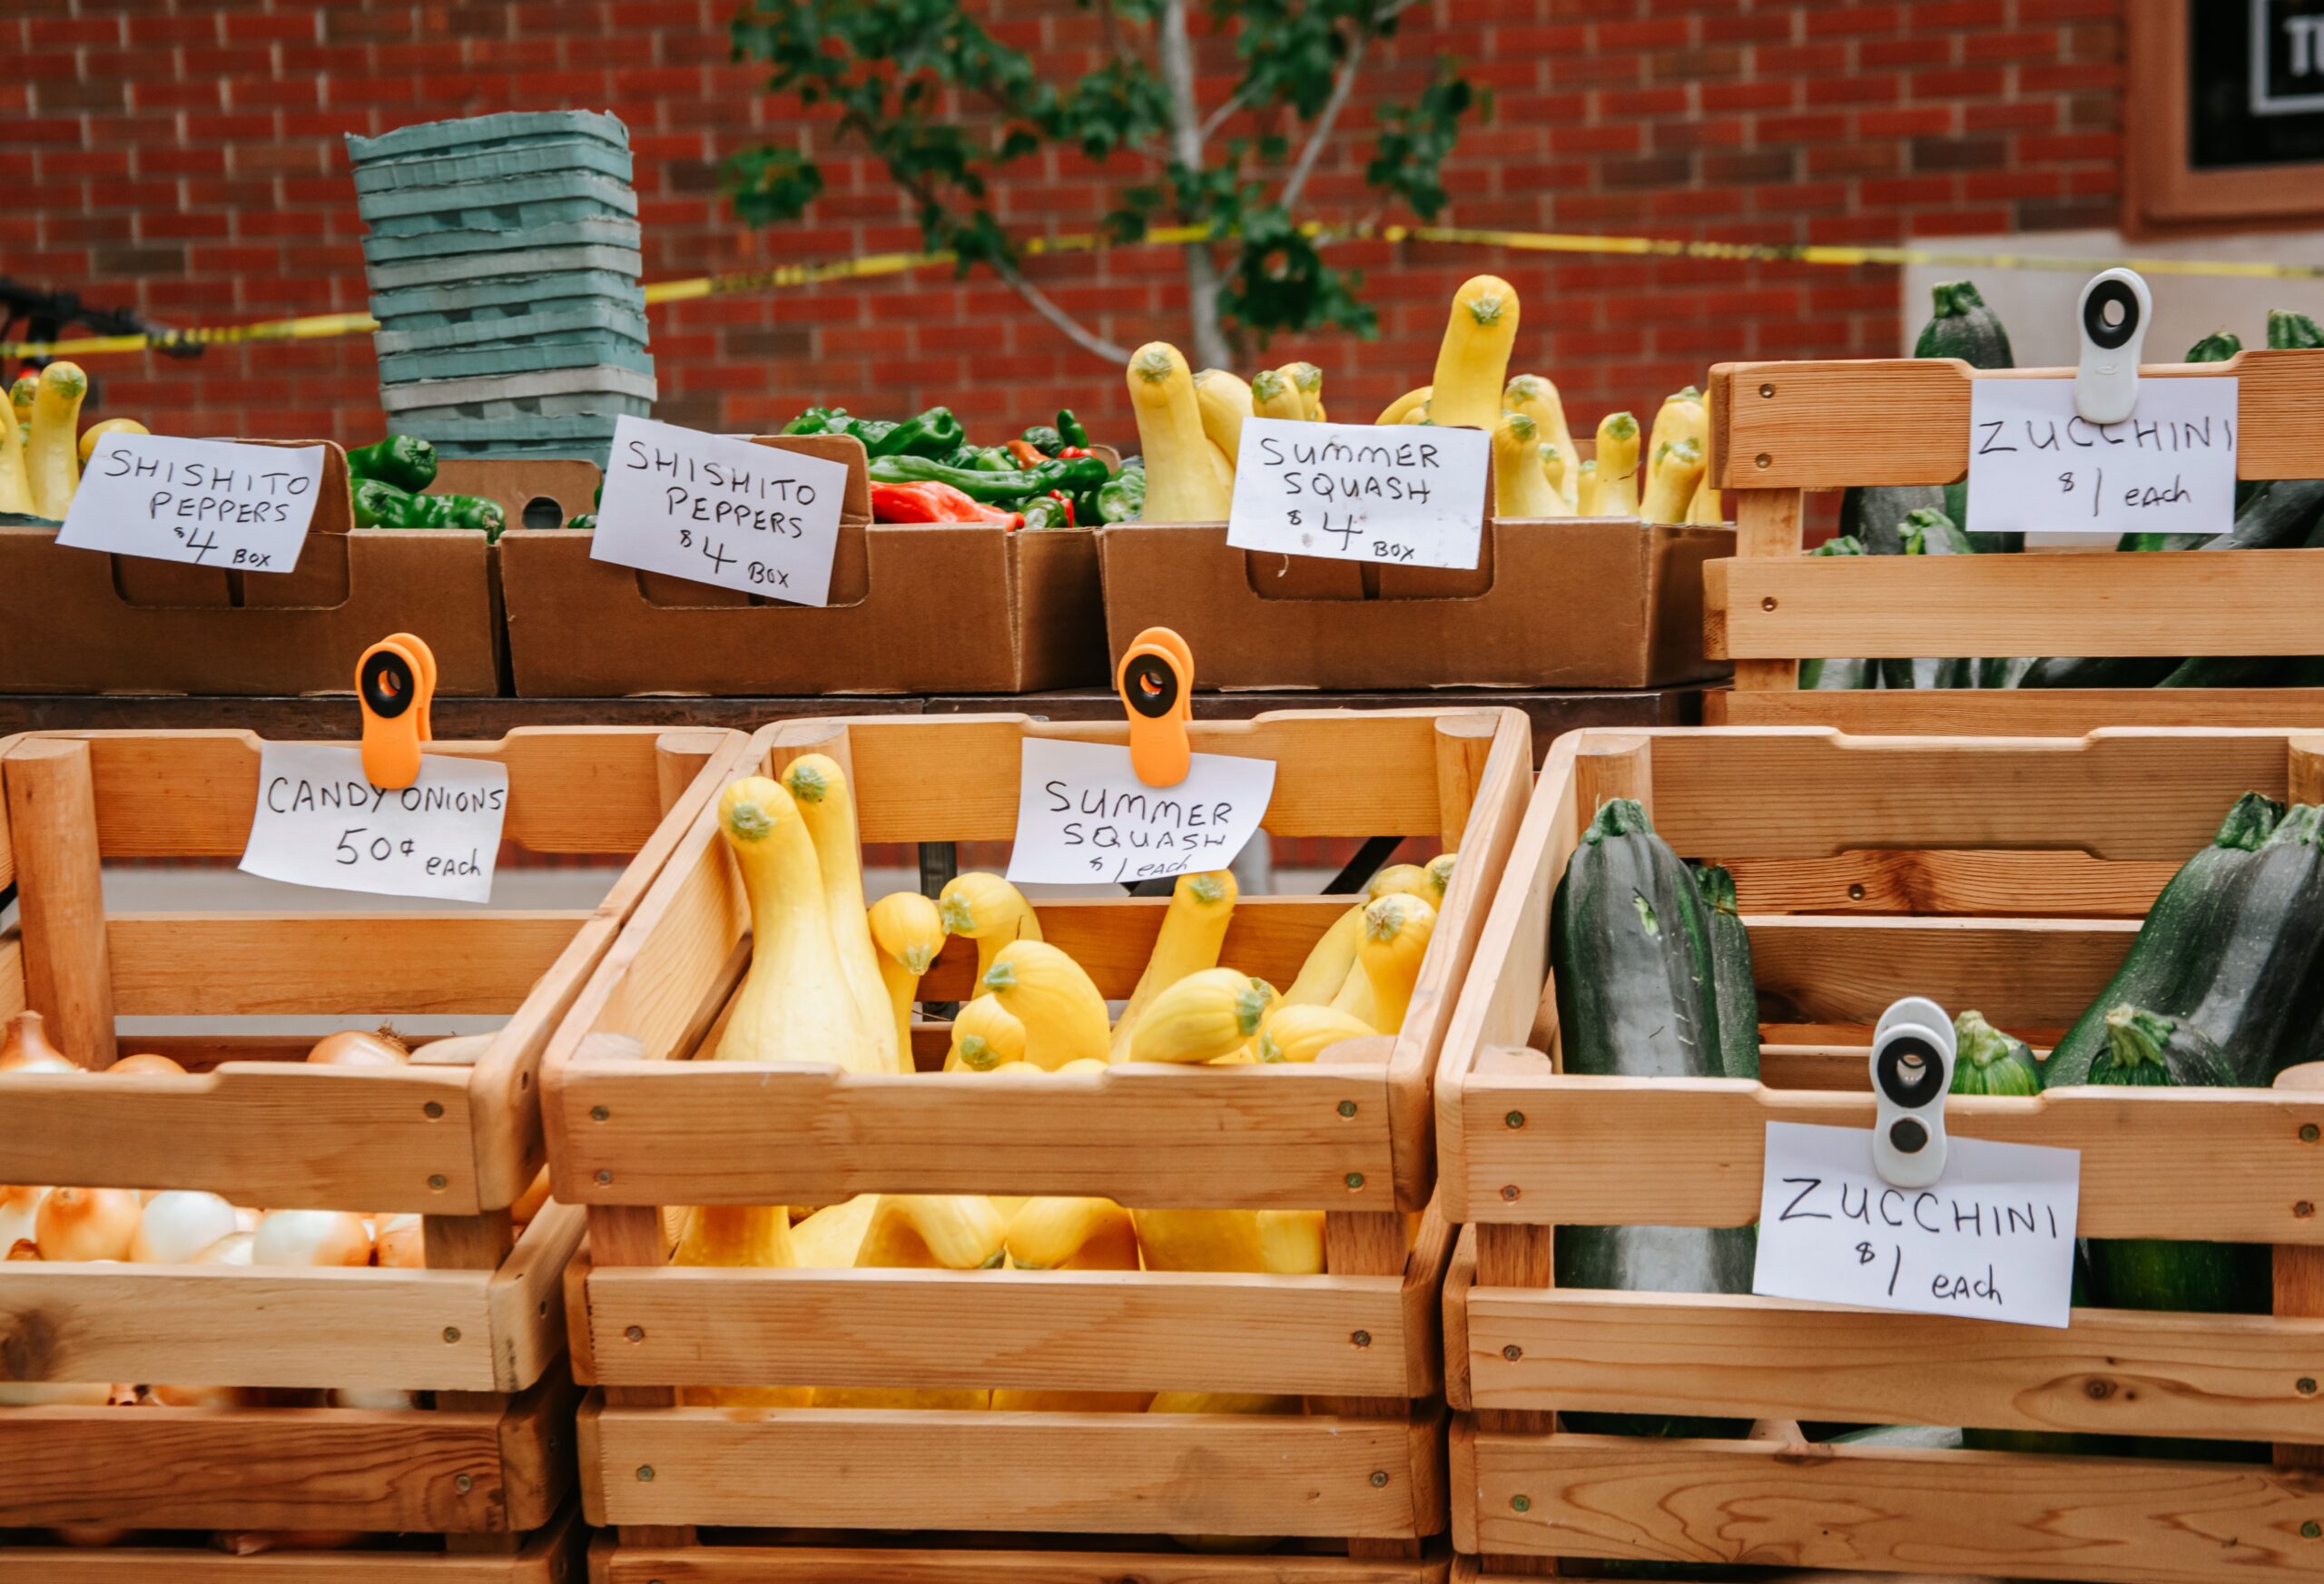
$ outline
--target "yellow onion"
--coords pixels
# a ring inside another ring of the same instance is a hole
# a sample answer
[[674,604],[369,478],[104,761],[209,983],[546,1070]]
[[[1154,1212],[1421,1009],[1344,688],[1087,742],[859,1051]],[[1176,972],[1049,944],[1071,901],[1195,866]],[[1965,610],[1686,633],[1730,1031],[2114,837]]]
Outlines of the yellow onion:
[[202,1251],[237,1230],[234,1207],[218,1195],[197,1191],[170,1190],[154,1195],[147,1203],[128,1257],[134,1263],[183,1263],[194,1259]]
[[401,1040],[384,1029],[377,1033],[359,1031],[341,1031],[324,1037],[311,1048],[305,1059],[309,1064],[366,1067],[399,1067],[408,1064],[410,1052]]
[[240,1531],[218,1533],[215,1542],[218,1549],[234,1556],[251,1556],[277,1550],[328,1550],[347,1549],[367,1539],[363,1531]]
[[131,1537],[134,1531],[124,1529],[98,1526],[60,1526],[49,1531],[52,1538],[59,1544],[72,1549],[102,1549],[120,1544]]
[[145,1389],[153,1403],[159,1406],[186,1408],[232,1408],[252,1405],[255,1393],[244,1388],[150,1384]]
[[32,1238],[20,1236],[10,1245],[5,1255],[5,1261],[38,1261],[40,1257],[37,1246]]
[[126,1258],[138,1231],[143,1207],[136,1191],[128,1189],[64,1187],[53,1190],[43,1199],[35,1216],[35,1239],[42,1259],[49,1261],[117,1261]]
[[371,1388],[337,1388],[330,1392],[330,1405],[340,1408],[380,1411],[402,1411],[419,1407],[418,1396],[410,1392],[395,1389]]
[[512,1207],[511,1215],[514,1223],[527,1223],[536,1217],[551,1195],[550,1169],[545,1165],[533,1182]]
[[281,1210],[266,1215],[254,1235],[251,1262],[254,1265],[332,1267],[369,1265],[372,1255],[371,1237],[361,1218],[350,1213],[322,1210]]
[[379,1223],[375,1239],[376,1263],[383,1268],[425,1269],[423,1225],[419,1215],[412,1213],[389,1216]]
[[5,1038],[0,1040],[0,1071],[79,1071],[79,1067],[47,1038],[41,1013],[25,1009],[8,1021]]
[[172,1058],[157,1053],[145,1052],[130,1055],[117,1061],[107,1071],[113,1075],[136,1074],[184,1076],[187,1069]]
[[19,1239],[29,1239],[34,1236],[34,1221],[39,1204],[48,1191],[45,1187],[25,1186],[0,1186],[0,1251],[5,1251]]

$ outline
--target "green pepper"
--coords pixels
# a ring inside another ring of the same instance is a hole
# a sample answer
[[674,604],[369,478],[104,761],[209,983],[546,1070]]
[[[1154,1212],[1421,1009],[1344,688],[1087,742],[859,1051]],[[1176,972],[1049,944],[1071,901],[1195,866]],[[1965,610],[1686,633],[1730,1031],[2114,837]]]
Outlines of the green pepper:
[[1021,438],[1045,456],[1054,457],[1066,443],[1059,429],[1050,426],[1037,425],[1028,427],[1021,434]]
[[965,429],[949,408],[940,406],[930,408],[900,425],[887,437],[882,449],[873,452],[874,456],[909,454],[938,458],[966,444]]
[[869,472],[872,483],[940,482],[950,485],[980,502],[1018,510],[1028,498],[1059,489],[1069,495],[1104,484],[1108,475],[1104,460],[1094,457],[1046,462],[1038,467],[1004,473],[947,467],[931,459],[910,456],[891,456],[872,459]]
[[433,482],[438,467],[435,447],[422,438],[392,434],[376,445],[347,451],[346,457],[350,473],[359,478],[380,481],[408,491],[422,491]]
[[961,444],[934,459],[947,467],[966,468],[978,467],[985,448],[970,444]]
[[1142,468],[1126,467],[1096,491],[1096,517],[1098,521],[1108,524],[1138,521],[1142,516],[1146,494],[1146,476]]
[[595,513],[577,515],[568,520],[565,526],[567,530],[589,531],[593,532],[596,526],[596,517]]
[[1016,459],[1001,448],[970,448],[974,457],[967,465],[978,470],[994,473],[1012,473],[1019,470]]
[[505,530],[505,516],[498,503],[487,497],[456,495],[419,497],[419,500],[441,502],[439,526],[483,531],[488,544],[495,543]]
[[901,427],[891,420],[848,418],[842,421],[834,421],[831,432],[852,434],[863,443],[869,455],[878,457],[889,454],[888,439]]
[[399,528],[411,526],[412,504],[419,497],[398,487],[382,480],[358,478],[351,492],[356,526],[359,528]]
[[841,427],[847,418],[846,409],[818,407],[811,407],[793,418],[780,432],[785,435],[805,435],[843,432]]
[[1068,527],[1073,524],[1066,501],[1053,495],[1044,495],[1027,501],[1022,508],[1023,526],[1028,529]]
[[1065,445],[1088,448],[1091,443],[1085,428],[1070,408],[1059,410],[1056,427]]

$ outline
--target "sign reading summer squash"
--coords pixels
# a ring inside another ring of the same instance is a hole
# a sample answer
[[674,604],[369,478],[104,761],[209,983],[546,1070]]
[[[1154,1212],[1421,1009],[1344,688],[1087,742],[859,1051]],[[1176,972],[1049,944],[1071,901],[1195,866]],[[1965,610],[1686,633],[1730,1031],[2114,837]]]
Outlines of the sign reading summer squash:
[[592,558],[792,603],[827,605],[847,477],[843,464],[625,415],[617,420],[591,549]]
[[1269,760],[1195,753],[1185,782],[1165,789],[1141,782],[1126,747],[1029,737],[1022,743],[1019,804],[1008,876],[1013,883],[1122,883],[1226,869],[1257,830],[1271,799],[1276,766]]
[[1228,545],[1238,548],[1331,558],[1472,570],[1479,563],[1491,441],[1482,430],[1427,426],[1363,426],[1252,418],[1242,428],[1227,536]]
[[287,573],[294,569],[313,517],[326,454],[323,446],[285,448],[114,431],[100,438],[84,468],[56,542],[64,546],[235,570]]

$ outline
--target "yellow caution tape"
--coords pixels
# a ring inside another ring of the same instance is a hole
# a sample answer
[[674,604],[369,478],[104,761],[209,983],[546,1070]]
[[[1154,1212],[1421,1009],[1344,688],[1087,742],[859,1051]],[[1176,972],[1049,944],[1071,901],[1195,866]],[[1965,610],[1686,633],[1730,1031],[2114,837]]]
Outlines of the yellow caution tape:
[[[1909,266],[2096,273],[2122,266],[2151,275],[2280,280],[2324,280],[2324,265],[2132,258],[2084,258],[2023,253],[1983,253],[1923,247],[1766,244],[1422,226],[1365,225],[1349,228],[1305,226],[1307,235],[1334,241],[1364,240],[1498,248],[1523,251],[1796,263],[1827,267]],[[369,313],[354,312],[279,320],[244,325],[41,342],[0,343],[0,358],[63,357],[136,351],[169,345],[224,345],[242,342],[325,338],[369,332],[379,327]],[[955,251],[937,251],[888,253],[651,283],[643,288],[648,305],[907,273],[959,262]],[[1026,239],[1021,247],[1029,257],[1130,247],[1178,246],[1210,236],[1206,226],[1157,228],[1135,242],[1115,242],[1096,232]]]

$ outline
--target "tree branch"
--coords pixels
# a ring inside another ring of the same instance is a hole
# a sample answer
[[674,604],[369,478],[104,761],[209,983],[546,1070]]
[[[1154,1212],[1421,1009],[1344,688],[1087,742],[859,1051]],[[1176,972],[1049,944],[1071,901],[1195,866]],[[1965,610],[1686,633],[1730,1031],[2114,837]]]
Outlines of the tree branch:
[[[1189,172],[1202,171],[1205,137],[1196,94],[1193,53],[1187,28],[1187,0],[1165,0],[1156,38],[1158,64],[1169,102],[1174,159]],[[1219,321],[1218,311],[1222,283],[1216,260],[1207,242],[1188,243],[1183,251],[1188,284],[1188,308],[1196,368],[1228,366],[1232,357]]]
[[1201,123],[1198,135],[1201,141],[1206,143],[1234,114],[1248,103],[1254,93],[1254,84],[1246,82],[1225,103],[1220,105]]
[[1079,323],[1020,271],[1014,262],[1003,257],[990,261],[995,272],[1019,294],[1042,318],[1085,350],[1117,365],[1126,365],[1130,358],[1129,350],[1102,338]]
[[1282,191],[1279,202],[1286,211],[1294,210],[1346,103],[1374,34],[1369,25],[1358,32],[1334,80],[1333,88]]

